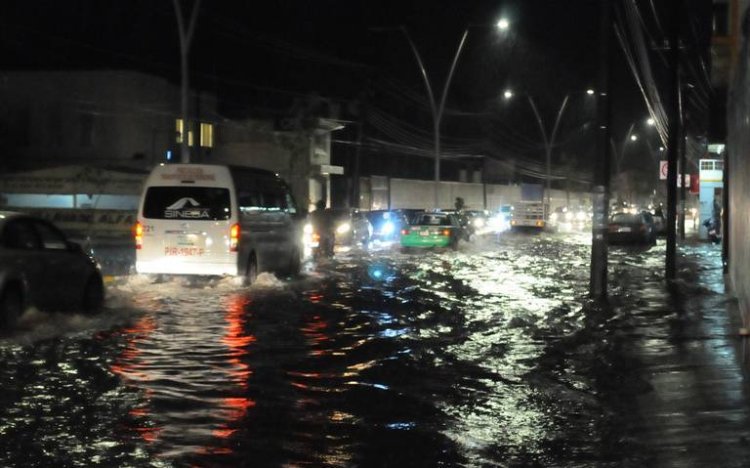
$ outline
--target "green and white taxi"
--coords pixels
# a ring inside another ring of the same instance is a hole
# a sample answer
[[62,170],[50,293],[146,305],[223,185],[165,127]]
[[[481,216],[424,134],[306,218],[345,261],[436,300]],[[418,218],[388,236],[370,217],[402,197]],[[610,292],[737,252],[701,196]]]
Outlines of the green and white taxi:
[[403,228],[401,232],[400,243],[403,248],[422,248],[449,247],[455,249],[458,247],[459,239],[463,237],[463,229],[458,218],[455,214],[440,212],[424,212],[415,214],[411,219],[409,224]]

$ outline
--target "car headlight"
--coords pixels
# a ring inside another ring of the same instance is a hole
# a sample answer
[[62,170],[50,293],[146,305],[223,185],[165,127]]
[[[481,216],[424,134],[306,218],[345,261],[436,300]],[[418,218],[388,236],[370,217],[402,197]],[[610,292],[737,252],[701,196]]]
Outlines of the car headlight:
[[351,225],[347,222],[348,223],[343,223],[336,227],[336,233],[340,234],[344,234],[350,231],[351,227]]
[[388,221],[386,221],[381,227],[380,231],[382,235],[388,235],[392,234],[395,230],[395,226],[392,222]]
[[573,218],[573,213],[569,211],[566,211],[565,214],[565,220],[567,221],[571,221]]
[[480,228],[484,227],[485,223],[485,220],[482,218],[477,218],[475,219],[474,219],[473,223],[476,228]]
[[550,220],[552,221],[556,221],[558,217],[558,213],[555,212],[550,215]]
[[303,229],[303,233],[309,235],[313,233],[313,228],[311,224],[310,223],[306,223],[308,224],[305,224]]

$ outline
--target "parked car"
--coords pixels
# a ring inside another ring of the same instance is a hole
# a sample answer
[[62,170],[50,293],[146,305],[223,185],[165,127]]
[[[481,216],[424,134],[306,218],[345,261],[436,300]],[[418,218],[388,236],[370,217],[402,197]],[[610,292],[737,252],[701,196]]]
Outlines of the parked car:
[[80,245],[68,240],[65,235],[50,222],[22,213],[0,211],[0,330],[12,329],[26,308],[32,306],[42,310],[54,311],[63,310],[76,310],[88,313],[100,309],[104,298],[104,286],[99,268],[95,260],[85,253]]
[[652,214],[646,211],[636,213],[632,213],[622,212],[613,214],[610,218],[608,225],[608,242],[612,244],[655,244],[657,233]]
[[372,239],[385,242],[398,240],[401,231],[408,223],[405,215],[399,211],[393,210],[374,210],[366,213],[366,216],[372,226]]
[[465,237],[464,231],[458,218],[455,214],[440,212],[424,212],[421,214],[415,215],[410,224],[401,231],[400,245],[404,248],[413,248],[450,247],[454,249],[458,248],[459,240]]

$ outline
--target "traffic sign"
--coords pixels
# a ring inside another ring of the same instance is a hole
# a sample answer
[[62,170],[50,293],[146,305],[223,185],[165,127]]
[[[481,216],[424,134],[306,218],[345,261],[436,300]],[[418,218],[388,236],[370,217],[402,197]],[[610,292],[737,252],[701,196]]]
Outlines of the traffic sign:
[[664,160],[660,160],[659,171],[659,176],[660,180],[665,180],[667,179],[668,167],[668,161]]

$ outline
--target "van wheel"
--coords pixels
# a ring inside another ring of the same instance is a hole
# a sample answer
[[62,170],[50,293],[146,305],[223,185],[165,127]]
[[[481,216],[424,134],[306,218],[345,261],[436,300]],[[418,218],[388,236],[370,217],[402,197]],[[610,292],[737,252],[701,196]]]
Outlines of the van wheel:
[[258,272],[258,266],[255,254],[251,254],[246,269],[245,277],[244,281],[245,285],[249,286],[253,284],[257,280]]
[[9,286],[2,294],[0,297],[0,328],[3,331],[9,331],[14,329],[19,319],[23,312],[24,307],[23,302],[23,298],[21,292],[17,287]]
[[102,277],[98,274],[94,274],[89,279],[84,290],[82,300],[82,309],[84,313],[91,314],[99,311],[101,308],[104,301],[104,287]]

